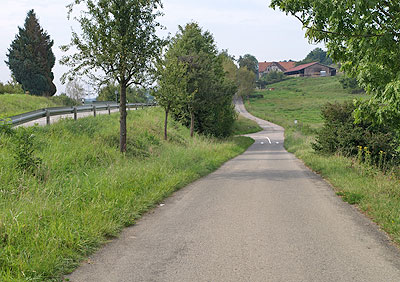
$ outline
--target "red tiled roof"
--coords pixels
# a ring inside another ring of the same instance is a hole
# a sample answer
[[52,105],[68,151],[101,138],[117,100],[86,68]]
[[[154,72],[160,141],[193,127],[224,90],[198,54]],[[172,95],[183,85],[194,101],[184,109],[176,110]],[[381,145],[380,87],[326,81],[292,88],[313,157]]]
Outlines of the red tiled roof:
[[296,63],[297,62],[259,62],[259,72],[261,73],[265,71],[271,64],[276,63],[280,65],[285,71],[294,67]]
[[267,68],[269,66],[273,63],[271,62],[259,62],[259,71],[260,73],[264,72]]
[[317,62],[314,62],[310,63],[297,66],[286,71],[285,73],[288,72],[299,71],[313,65],[319,63]]
[[295,67],[296,63],[297,62],[291,61],[287,62],[279,62],[279,63],[286,71],[290,69]]

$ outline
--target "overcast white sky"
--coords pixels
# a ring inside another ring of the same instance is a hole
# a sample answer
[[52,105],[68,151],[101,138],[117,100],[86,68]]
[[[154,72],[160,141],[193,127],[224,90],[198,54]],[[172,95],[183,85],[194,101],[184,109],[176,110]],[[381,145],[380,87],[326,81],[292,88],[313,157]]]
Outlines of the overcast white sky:
[[[298,20],[279,11],[275,11],[269,7],[270,0],[163,0],[165,16],[158,19],[167,29],[167,33],[175,34],[179,25],[183,25],[191,21],[196,21],[205,29],[213,33],[219,49],[228,49],[230,54],[235,55],[236,58],[247,53],[254,55],[260,61],[301,60],[314,48],[323,46],[310,45],[304,37],[304,33]],[[53,49],[57,59],[54,69],[55,79],[59,94],[65,87],[61,85],[60,78],[66,69],[57,64],[62,55],[59,46],[69,43],[72,25],[76,31],[78,27],[76,23],[67,20],[67,10],[65,6],[73,0],[1,0],[2,6],[0,13],[0,82],[7,82],[10,78],[10,71],[5,63],[7,50],[18,31],[18,26],[23,26],[28,10],[34,9],[39,19],[41,26],[48,32],[55,43]]]

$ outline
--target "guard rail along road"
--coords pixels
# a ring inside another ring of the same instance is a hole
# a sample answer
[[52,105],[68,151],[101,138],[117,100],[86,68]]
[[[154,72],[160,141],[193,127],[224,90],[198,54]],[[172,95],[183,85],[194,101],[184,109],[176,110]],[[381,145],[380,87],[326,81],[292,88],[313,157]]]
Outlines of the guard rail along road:
[[[76,120],[78,117],[78,113],[89,112],[93,112],[93,115],[96,116],[97,111],[108,111],[108,114],[111,114],[111,110],[115,109],[119,109],[120,105],[115,102],[104,102],[100,103],[96,103],[84,105],[77,106],[63,107],[56,107],[46,108],[34,111],[29,112],[14,116],[4,119],[0,119],[0,121],[7,122],[14,126],[21,125],[25,123],[43,118],[46,118],[46,123],[50,125],[50,117],[64,115],[69,114],[73,114],[73,118]],[[154,103],[127,103],[127,110],[134,109],[149,107],[157,105]]]

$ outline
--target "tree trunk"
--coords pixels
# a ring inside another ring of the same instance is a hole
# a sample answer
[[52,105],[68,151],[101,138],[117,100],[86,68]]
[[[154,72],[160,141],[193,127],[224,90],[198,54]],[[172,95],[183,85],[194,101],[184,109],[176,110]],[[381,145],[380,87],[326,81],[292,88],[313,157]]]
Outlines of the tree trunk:
[[191,123],[190,132],[190,136],[193,137],[194,135],[194,114],[195,113],[191,112]]
[[170,107],[168,106],[165,110],[165,117],[164,132],[164,140],[167,140],[167,129],[168,119],[169,109]]
[[120,108],[119,106],[120,114],[120,152],[125,154],[126,150],[127,144],[126,145],[127,135],[127,124],[126,119],[127,115],[126,108],[126,91],[127,87],[125,82],[121,82],[120,85]]

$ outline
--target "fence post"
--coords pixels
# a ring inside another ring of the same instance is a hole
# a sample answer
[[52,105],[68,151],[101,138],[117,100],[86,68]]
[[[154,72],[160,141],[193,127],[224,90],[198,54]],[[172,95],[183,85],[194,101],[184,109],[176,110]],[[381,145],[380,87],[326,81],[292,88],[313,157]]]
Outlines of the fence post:
[[110,105],[107,105],[108,112],[109,116],[111,114],[111,110]]
[[96,116],[96,107],[97,106],[93,105],[93,112],[95,118]]
[[77,108],[75,105],[73,109],[74,116],[74,120],[77,120]]
[[49,125],[50,125],[50,112],[47,108],[46,110],[46,124]]

